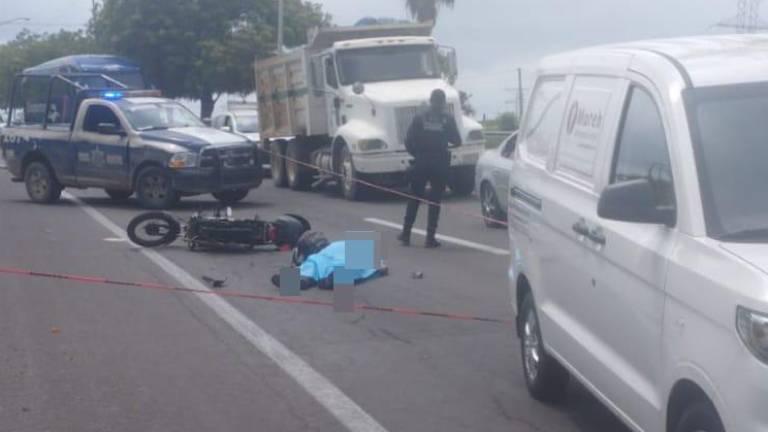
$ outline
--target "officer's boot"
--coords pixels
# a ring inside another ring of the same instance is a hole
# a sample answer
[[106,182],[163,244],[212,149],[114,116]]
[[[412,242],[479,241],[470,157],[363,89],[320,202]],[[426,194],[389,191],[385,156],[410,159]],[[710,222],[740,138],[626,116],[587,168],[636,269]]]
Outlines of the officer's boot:
[[405,224],[402,231],[400,234],[397,239],[399,240],[402,246],[410,246],[411,231],[411,227],[406,225]]
[[425,247],[429,249],[431,249],[438,248],[442,246],[442,244],[436,240],[436,234],[434,229],[429,229],[427,235],[427,237],[425,243]]

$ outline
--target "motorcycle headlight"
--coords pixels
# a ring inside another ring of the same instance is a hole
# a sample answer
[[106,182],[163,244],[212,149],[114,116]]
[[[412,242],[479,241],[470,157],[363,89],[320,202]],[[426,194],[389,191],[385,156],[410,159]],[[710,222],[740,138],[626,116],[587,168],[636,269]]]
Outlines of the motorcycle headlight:
[[360,140],[358,144],[360,150],[364,152],[368,151],[372,151],[383,150],[387,148],[387,144],[383,140],[377,139],[366,139],[364,140]]
[[768,365],[768,315],[756,312],[740,306],[737,309],[737,318],[736,322],[738,332],[742,340],[749,350],[759,359]]
[[168,165],[171,168],[177,169],[182,168],[192,168],[197,166],[198,160],[198,154],[191,152],[182,152],[178,153],[175,153],[171,158]]

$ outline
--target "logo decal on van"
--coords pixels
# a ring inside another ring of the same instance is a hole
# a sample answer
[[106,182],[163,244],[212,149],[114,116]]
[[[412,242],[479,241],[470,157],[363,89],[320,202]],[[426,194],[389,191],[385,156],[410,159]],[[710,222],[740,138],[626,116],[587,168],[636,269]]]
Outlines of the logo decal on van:
[[584,128],[599,130],[602,128],[603,122],[603,117],[602,113],[588,110],[580,106],[579,101],[574,101],[569,109],[567,123],[567,134],[572,135],[577,125]]

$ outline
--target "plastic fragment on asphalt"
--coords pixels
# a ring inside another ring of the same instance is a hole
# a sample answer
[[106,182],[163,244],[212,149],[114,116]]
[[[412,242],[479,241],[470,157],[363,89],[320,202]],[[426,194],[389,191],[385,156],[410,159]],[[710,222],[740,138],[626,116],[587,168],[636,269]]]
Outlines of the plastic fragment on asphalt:
[[202,275],[202,280],[214,288],[221,288],[225,286],[226,284],[227,278],[221,279],[212,277],[205,275],[203,277]]
[[423,279],[424,277],[424,273],[422,272],[413,272],[411,275],[412,279]]

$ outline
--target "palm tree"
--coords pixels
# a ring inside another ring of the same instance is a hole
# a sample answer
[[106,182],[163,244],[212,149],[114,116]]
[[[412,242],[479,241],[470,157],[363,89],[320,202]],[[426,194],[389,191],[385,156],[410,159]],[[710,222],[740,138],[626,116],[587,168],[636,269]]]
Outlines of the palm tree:
[[453,7],[456,0],[406,0],[406,6],[413,17],[417,19],[420,22],[436,21],[440,8],[444,6],[449,7]]

